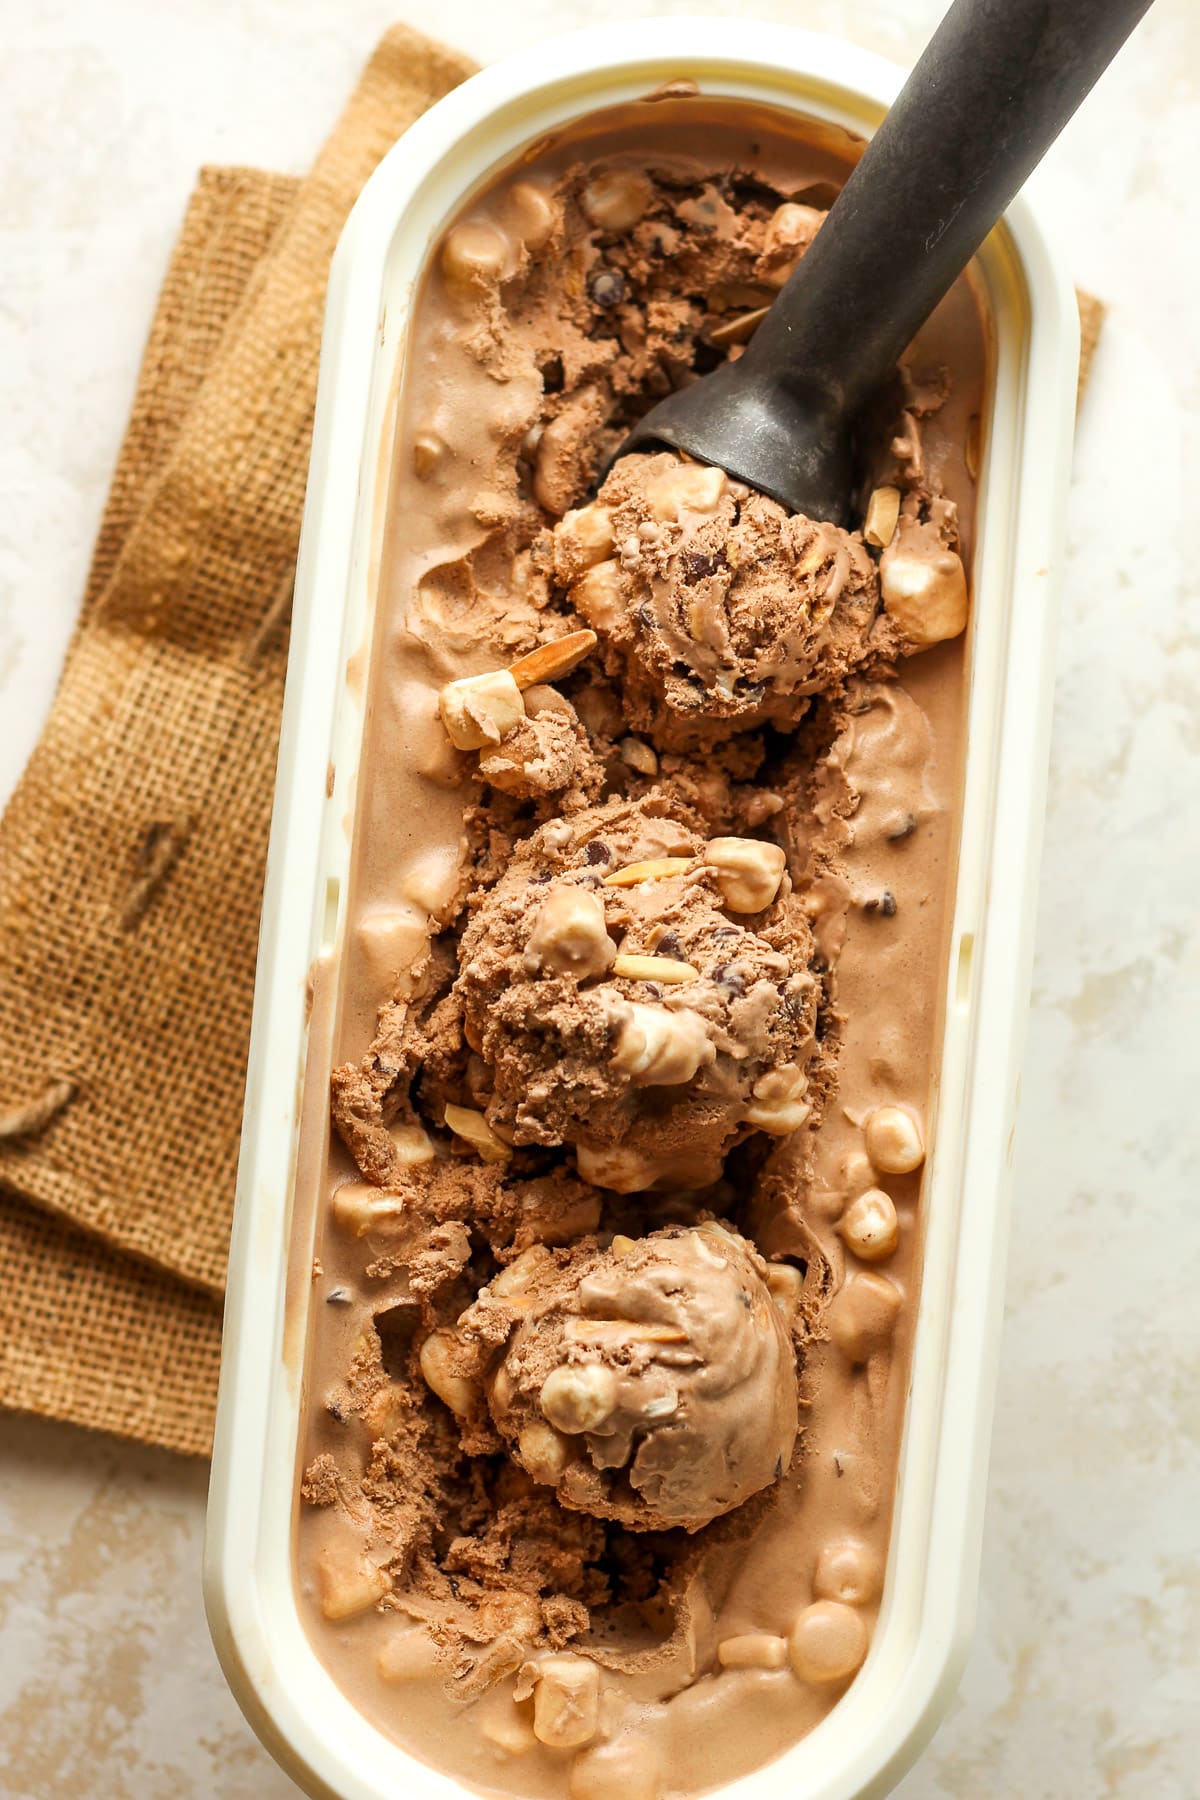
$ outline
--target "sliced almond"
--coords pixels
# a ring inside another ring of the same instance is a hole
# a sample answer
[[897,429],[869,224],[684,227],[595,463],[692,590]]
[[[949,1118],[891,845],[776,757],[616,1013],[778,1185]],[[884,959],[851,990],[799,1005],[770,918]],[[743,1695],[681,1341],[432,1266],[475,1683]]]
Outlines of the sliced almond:
[[450,1131],[471,1145],[486,1162],[503,1163],[510,1159],[513,1151],[496,1134],[489,1125],[483,1114],[475,1110],[447,1103],[444,1116],[446,1126]]
[[749,342],[770,308],[763,306],[727,321],[709,331],[709,340],[714,346],[721,347]]
[[564,637],[542,645],[512,664],[508,672],[522,691],[539,684],[553,682],[570,672],[588,655],[598,642],[596,632],[585,629],[568,634]]
[[867,543],[879,547],[884,547],[892,541],[899,515],[900,493],[896,487],[885,486],[874,489],[869,498],[864,527],[864,538]]
[[633,863],[617,870],[605,878],[602,885],[606,887],[634,886],[643,881],[663,879],[683,874],[691,867],[695,860],[693,856],[670,856]]
[[630,1343],[677,1344],[687,1342],[687,1333],[674,1327],[627,1320],[597,1320],[575,1317],[565,1321],[564,1332],[569,1338],[595,1345],[617,1346]]
[[670,958],[647,955],[617,955],[612,962],[610,972],[612,976],[630,980],[658,981],[667,984],[679,984],[692,981],[699,977],[699,971],[688,962]]

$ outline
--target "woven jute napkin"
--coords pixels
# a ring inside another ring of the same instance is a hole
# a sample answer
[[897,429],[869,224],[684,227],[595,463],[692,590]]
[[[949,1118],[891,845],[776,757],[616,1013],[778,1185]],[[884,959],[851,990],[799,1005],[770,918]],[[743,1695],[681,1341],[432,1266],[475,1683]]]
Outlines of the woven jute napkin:
[[473,70],[469,61],[400,26],[385,36],[310,175],[302,182],[241,169],[203,172],[162,290],[75,637],[47,728],[0,826],[0,1402],[200,1454],[210,1446],[220,1319],[294,565],[307,467],[326,272],[342,224],[367,175],[411,122]]
[[[342,223],[365,177],[411,121],[470,72],[472,64],[401,26],[386,35],[309,177],[302,182],[243,169],[202,171],[164,282],[64,678],[47,727],[0,828],[0,1403],[201,1455],[209,1449],[219,1355],[220,1307],[233,1190],[292,580],[307,467],[326,271]],[[1101,315],[1093,301],[1085,312],[1085,338],[1093,346]]]

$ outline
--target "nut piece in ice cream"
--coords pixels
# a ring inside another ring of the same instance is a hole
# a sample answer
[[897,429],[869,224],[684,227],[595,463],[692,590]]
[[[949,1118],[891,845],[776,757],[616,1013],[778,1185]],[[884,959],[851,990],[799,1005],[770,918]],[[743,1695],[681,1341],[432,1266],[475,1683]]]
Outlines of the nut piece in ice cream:
[[968,615],[968,588],[961,558],[944,544],[935,525],[904,517],[880,560],[879,577],[885,610],[905,640],[919,649],[959,636],[966,627]]
[[626,600],[621,578],[621,567],[619,561],[608,559],[589,567],[570,588],[570,600],[578,614],[601,634],[616,635],[625,626]]
[[[791,1335],[766,1286],[766,1266],[748,1242],[723,1229],[670,1227],[630,1243],[619,1253],[585,1244],[556,1252],[537,1266],[488,1383],[488,1403],[498,1431],[523,1463],[530,1429],[551,1426],[566,1449],[554,1486],[562,1505],[641,1529],[699,1528],[775,1481],[790,1462],[798,1427],[797,1375]],[[457,1325],[463,1340],[493,1344],[506,1301],[486,1288]],[[542,1483],[553,1472],[553,1460],[529,1471]]]
[[[783,852],[771,845],[728,839],[736,854],[715,866],[701,861],[704,841],[683,811],[660,794],[578,810],[530,835],[472,914],[460,942],[460,973],[452,993],[461,1009],[464,1033],[490,1074],[486,1121],[507,1145],[574,1145],[583,1179],[621,1191],[706,1185],[719,1176],[723,1155],[748,1128],[784,1135],[808,1117],[806,1066],[816,1054],[817,980],[808,966],[813,952],[810,922],[783,877]],[[722,893],[722,881],[733,881],[737,904],[756,901],[753,929]]]
[[584,567],[577,522],[560,521],[554,533],[554,573],[576,611],[600,634],[606,670],[621,682],[627,721],[632,730],[667,748],[686,747],[775,719],[795,722],[797,699],[854,671],[877,647],[870,638],[880,607],[878,571],[860,539],[836,527],[790,514],[780,504],[730,481],[720,469],[684,462],[673,452],[622,455],[607,475],[595,503],[605,518],[596,549],[606,547],[610,530],[614,550]]
[[605,507],[593,503],[566,513],[555,530],[555,551],[557,563],[563,579],[570,583],[598,564],[612,557],[615,542],[611,515]]
[[891,486],[884,486],[875,489],[870,496],[863,531],[864,538],[867,543],[879,547],[887,546],[894,535],[899,515],[901,497],[899,489]]
[[537,685],[556,681],[571,672],[593,649],[597,641],[595,633],[589,630],[580,630],[542,644],[513,663],[508,672],[519,689],[523,692]]
[[458,1372],[457,1365],[462,1349],[461,1342],[452,1331],[443,1329],[433,1332],[422,1344],[419,1354],[421,1372],[430,1388],[456,1416],[462,1417],[468,1414],[479,1395],[475,1383]]
[[385,1232],[399,1226],[404,1218],[404,1195],[382,1189],[370,1183],[358,1181],[343,1184],[334,1194],[331,1208],[334,1221],[342,1231],[359,1239],[375,1232]]
[[521,691],[510,672],[498,670],[453,681],[442,688],[439,698],[440,713],[447,732],[456,747],[463,750],[479,749],[500,743],[525,715],[525,706]]
[[444,1109],[444,1122],[450,1131],[469,1145],[486,1162],[503,1164],[511,1157],[510,1147],[494,1132],[483,1114],[473,1109],[447,1103]]

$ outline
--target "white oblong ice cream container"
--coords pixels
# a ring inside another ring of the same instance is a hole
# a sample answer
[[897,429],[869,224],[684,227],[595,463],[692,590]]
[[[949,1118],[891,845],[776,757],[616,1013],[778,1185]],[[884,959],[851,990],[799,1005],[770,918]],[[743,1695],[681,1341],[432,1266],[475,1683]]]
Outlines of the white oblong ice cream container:
[[[329,1073],[306,1010],[313,963],[337,957],[344,932],[352,817],[363,724],[363,684],[356,664],[374,615],[400,356],[427,247],[465,195],[546,131],[686,76],[710,93],[771,103],[870,136],[904,74],[871,54],[791,29],[727,19],[675,19],[595,27],[487,68],[432,109],[385,159],[352,212],[331,270],[262,922],[205,1552],[205,1595],[215,1646],[232,1689],[261,1739],[307,1793],[350,1800],[461,1795],[459,1784],[401,1751],[355,1709],[320,1662],[301,1624],[292,1552],[313,1220],[295,1201],[300,1102],[312,1036],[311,1089],[323,1093]],[[1054,619],[1078,357],[1076,304],[1027,193],[1014,204],[977,259],[995,328],[995,382],[980,489],[963,817],[935,1124],[924,1196],[924,1265],[884,1600],[871,1652],[857,1680],[824,1720],[780,1759],[720,1791],[739,1800],[841,1800],[887,1794],[932,1734],[958,1682],[973,1619],[1003,1286],[1009,1173],[1028,985],[1049,731]]]

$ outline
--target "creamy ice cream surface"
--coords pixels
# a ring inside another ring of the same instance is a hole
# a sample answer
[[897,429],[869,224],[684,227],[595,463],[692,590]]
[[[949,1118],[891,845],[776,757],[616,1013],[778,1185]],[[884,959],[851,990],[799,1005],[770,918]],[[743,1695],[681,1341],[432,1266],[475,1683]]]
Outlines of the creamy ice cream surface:
[[917,340],[867,422],[854,528],[807,519],[674,452],[607,459],[652,399],[736,355],[818,230],[853,153],[845,139],[769,109],[704,99],[684,86],[562,131],[468,202],[435,244],[410,328],[355,816],[349,938],[339,966],[316,977],[333,1040],[332,1141],[322,1100],[306,1106],[299,1184],[317,1210],[297,1571],[312,1642],[359,1709],[406,1748],[476,1790],[575,1800],[699,1793],[771,1760],[834,1706],[867,1655],[882,1589],[920,1260],[920,1204],[956,843],[964,662],[986,340],[969,287],[961,282]]
[[525,1252],[526,1269],[515,1263],[458,1323],[468,1340],[477,1335],[495,1353],[495,1313],[516,1315],[489,1364],[488,1406],[499,1432],[534,1480],[554,1488],[563,1505],[642,1529],[701,1528],[771,1484],[790,1463],[797,1432],[796,1360],[786,1308],[771,1297],[768,1270],[748,1243],[714,1222],[692,1228],[672,1227],[637,1240],[618,1234],[606,1250],[583,1245],[570,1251]]

